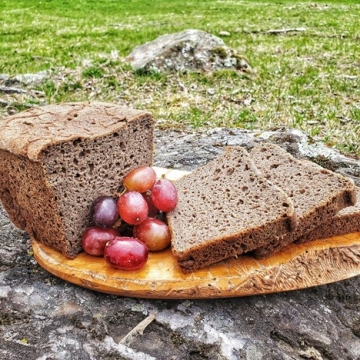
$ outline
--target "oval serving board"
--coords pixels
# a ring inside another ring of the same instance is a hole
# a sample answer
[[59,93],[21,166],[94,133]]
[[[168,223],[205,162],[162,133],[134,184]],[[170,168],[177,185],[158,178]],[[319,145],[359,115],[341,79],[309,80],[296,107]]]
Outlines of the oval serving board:
[[[127,272],[115,269],[106,263],[103,258],[82,253],[72,260],[65,257],[57,251],[33,239],[32,244],[35,259],[45,270],[66,281],[96,291],[123,296],[164,299],[196,299],[246,296],[296,290],[343,280],[360,274],[360,232],[311,242],[304,244],[290,244],[281,251],[266,259],[258,260],[246,255],[223,261],[215,265],[187,274],[182,273],[169,249],[159,252],[153,252],[149,254],[149,260],[141,270]],[[165,174],[168,179],[176,180],[185,175],[183,171],[156,168],[158,175]]]

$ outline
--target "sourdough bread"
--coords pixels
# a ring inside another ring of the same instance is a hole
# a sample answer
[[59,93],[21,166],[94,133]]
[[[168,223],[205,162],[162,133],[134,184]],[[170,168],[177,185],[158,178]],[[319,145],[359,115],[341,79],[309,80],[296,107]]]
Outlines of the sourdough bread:
[[360,232],[360,188],[356,186],[356,194],[357,200],[354,206],[347,207],[341,210],[332,218],[315,229],[303,236],[296,240],[296,243],[304,243],[310,241],[348,234],[355,232]]
[[262,258],[267,257],[281,249],[281,248],[314,229],[331,218],[342,209],[355,204],[356,195],[353,181],[345,177],[325,169],[313,162],[297,160],[291,155],[279,146],[268,143],[263,145],[256,145],[250,152],[256,166],[265,177],[274,184],[282,188],[293,201],[298,220],[298,226],[296,230],[290,234],[278,237],[274,236],[269,243],[262,247],[255,250],[252,254],[258,258]]
[[246,150],[240,147],[228,147],[224,153],[204,166],[185,176],[176,182],[179,200],[176,208],[171,212],[167,214],[167,220],[172,236],[172,251],[182,271],[186,273],[215,263],[227,258],[236,256],[267,244],[269,238],[290,233],[296,226],[296,219],[293,203],[283,190],[270,183],[259,173]]
[[151,164],[153,155],[153,140],[154,120],[149,113],[109,104],[95,102],[93,103],[72,103],[35,108],[4,119],[0,124],[0,199],[14,224],[27,232],[36,239],[60,251],[69,258],[74,258],[81,250],[81,234],[89,223],[89,209],[94,199],[101,195],[112,195],[121,186],[120,181],[128,171],[138,166]]

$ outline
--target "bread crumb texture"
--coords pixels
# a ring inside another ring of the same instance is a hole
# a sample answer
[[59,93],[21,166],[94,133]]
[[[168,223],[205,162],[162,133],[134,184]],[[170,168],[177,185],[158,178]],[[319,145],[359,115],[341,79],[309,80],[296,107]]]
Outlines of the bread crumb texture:
[[254,254],[258,258],[267,257],[298,238],[314,229],[334,216],[342,209],[355,204],[356,198],[355,186],[352,180],[329,170],[325,169],[318,165],[309,161],[298,160],[279,146],[271,144],[256,145],[250,152],[256,166],[265,177],[274,184],[282,188],[293,201],[298,220],[298,228],[292,233],[278,238],[274,237],[272,241],[264,247],[255,251]]
[[68,257],[75,257],[81,250],[81,234],[89,224],[89,210],[94,199],[101,195],[111,195],[121,187],[121,180],[128,171],[141,165],[151,165],[153,156],[153,140],[154,120],[149,113],[103,103],[75,103],[71,104],[54,105],[33,109],[6,119],[0,126],[0,196],[5,208],[13,222],[38,240],[60,251]]
[[247,151],[240,147],[228,147],[225,152],[213,161],[189,174],[175,183],[179,194],[179,201],[177,207],[167,217],[172,234],[172,250],[184,271],[190,271],[251,250],[265,244],[271,235],[280,235],[290,232],[296,225],[293,203],[290,199],[282,190],[268,182],[260,173],[254,165]]
[[297,243],[304,243],[308,241],[342,235],[360,231],[360,188],[356,186],[356,201],[355,205],[347,207],[339,211],[331,220],[324,223],[317,227],[313,230],[306,234],[296,240]]

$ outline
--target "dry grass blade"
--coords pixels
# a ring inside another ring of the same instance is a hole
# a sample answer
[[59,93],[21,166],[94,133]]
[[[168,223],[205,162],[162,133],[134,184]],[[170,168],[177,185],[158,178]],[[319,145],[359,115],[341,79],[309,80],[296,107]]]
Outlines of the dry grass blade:
[[142,335],[145,329],[156,317],[157,313],[153,313],[148,316],[136,326],[123,338],[121,340],[118,344],[129,345],[132,341],[138,334]]

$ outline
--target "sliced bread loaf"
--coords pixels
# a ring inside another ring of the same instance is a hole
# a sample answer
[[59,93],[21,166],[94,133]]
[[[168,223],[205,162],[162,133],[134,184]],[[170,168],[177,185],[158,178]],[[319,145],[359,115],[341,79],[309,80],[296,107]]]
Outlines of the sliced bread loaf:
[[167,218],[172,237],[172,250],[180,267],[185,273],[202,268],[227,258],[233,257],[267,244],[269,238],[289,233],[296,227],[296,219],[293,203],[283,190],[268,182],[258,171],[246,150],[240,147],[228,147],[224,153],[204,166],[185,176],[176,182],[179,201],[175,210],[167,214]]
[[354,184],[352,180],[323,168],[317,164],[307,161],[301,161],[296,159],[278,145],[269,144],[255,146],[250,152],[256,166],[265,177],[274,184],[282,188],[293,201],[298,220],[298,226],[296,230],[290,234],[278,237],[274,236],[269,243],[253,252],[254,256],[258,258],[262,258],[267,257],[281,249],[284,246],[294,241],[301,236],[309,232],[330,219],[339,211],[344,208],[355,204],[356,197]]
[[296,243],[304,243],[310,241],[336,236],[348,234],[355,232],[360,232],[360,188],[356,186],[357,201],[354,206],[347,207],[341,210],[331,219],[305,235],[296,240]]
[[101,195],[111,195],[119,188],[122,177],[130,170],[141,165],[152,164],[154,120],[149,113],[105,103],[70,103],[72,104],[53,105],[32,109],[7,118],[0,122],[0,198],[12,221],[20,228],[25,230],[36,239],[62,252],[66,257],[74,258],[81,250],[81,234],[89,222],[89,209],[94,199]]

